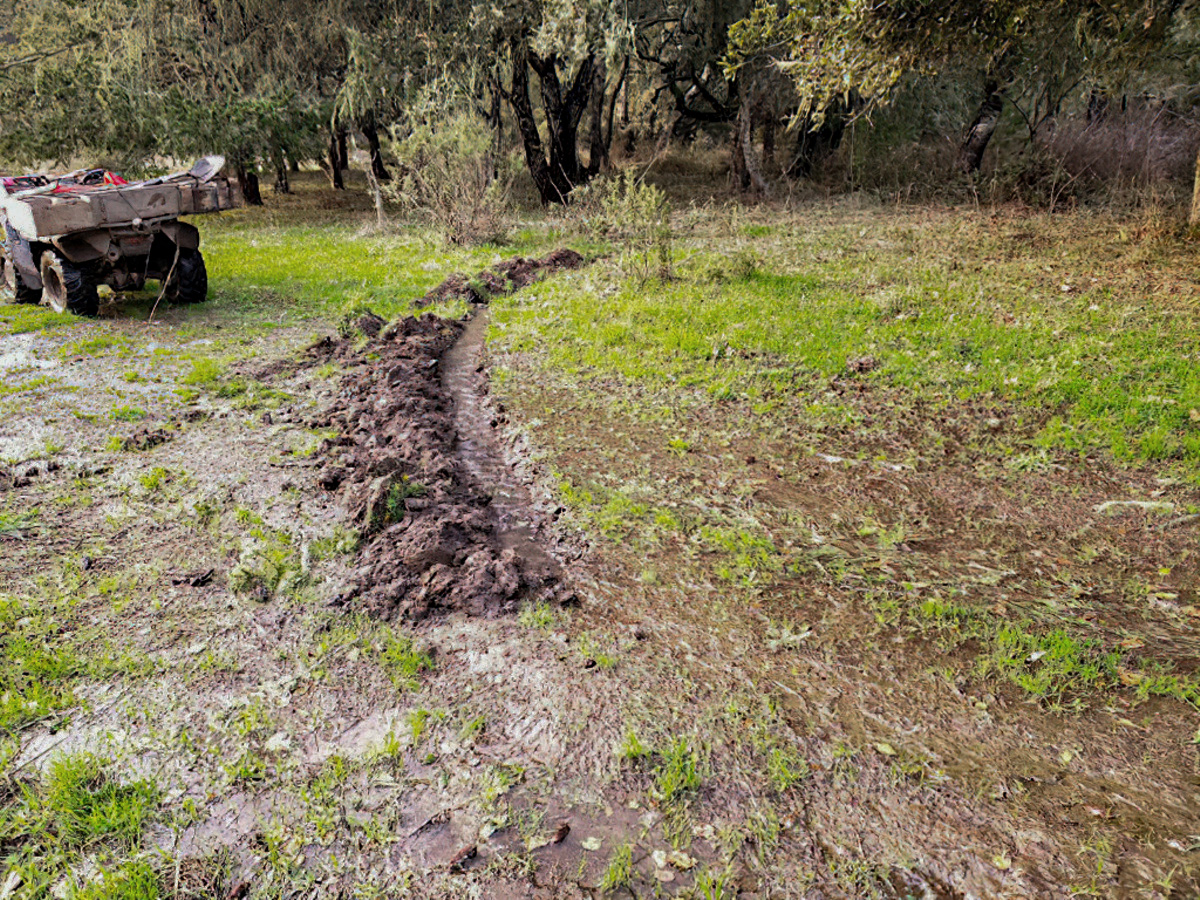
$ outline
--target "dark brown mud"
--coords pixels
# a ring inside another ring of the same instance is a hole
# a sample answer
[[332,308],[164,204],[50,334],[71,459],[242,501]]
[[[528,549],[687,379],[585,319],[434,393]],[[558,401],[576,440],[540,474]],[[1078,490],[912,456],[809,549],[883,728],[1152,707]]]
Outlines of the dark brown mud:
[[[505,462],[481,373],[487,311],[479,306],[465,324],[428,316],[406,318],[384,328],[379,318],[367,314],[353,329],[370,340],[358,349],[347,339],[328,339],[310,349],[310,356],[340,359],[350,367],[337,400],[312,424],[336,429],[341,436],[325,444],[325,464],[318,480],[323,488],[339,493],[345,512],[364,540],[354,578],[337,600],[385,617],[421,620],[436,611],[455,609],[477,616],[511,612],[522,599],[567,602],[573,597],[552,554],[546,551],[526,491]],[[544,273],[579,266],[583,259],[570,251],[559,251],[540,261],[514,259],[470,280],[456,275],[426,297],[447,298],[464,285],[496,294],[530,284]]]

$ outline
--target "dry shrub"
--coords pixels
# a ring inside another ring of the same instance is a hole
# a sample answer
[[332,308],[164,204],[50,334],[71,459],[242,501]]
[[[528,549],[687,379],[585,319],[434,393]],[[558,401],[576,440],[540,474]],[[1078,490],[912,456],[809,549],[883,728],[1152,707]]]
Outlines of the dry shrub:
[[1085,115],[1074,114],[1061,117],[1047,126],[1039,143],[1060,162],[1065,170],[1082,181],[1112,185],[1146,185],[1187,180],[1192,174],[1200,132],[1193,121],[1173,111],[1164,104],[1144,102],[1132,104],[1125,110],[1114,109],[1089,121]]

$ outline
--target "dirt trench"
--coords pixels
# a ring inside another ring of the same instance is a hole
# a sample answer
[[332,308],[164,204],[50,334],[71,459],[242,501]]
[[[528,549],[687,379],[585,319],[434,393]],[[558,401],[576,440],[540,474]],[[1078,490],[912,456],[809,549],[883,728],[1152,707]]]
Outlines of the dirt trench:
[[437,611],[459,610],[470,615],[494,615],[513,611],[524,600],[569,604],[575,599],[553,554],[545,549],[549,540],[543,522],[533,513],[527,492],[506,463],[496,429],[498,414],[487,400],[481,363],[488,320],[486,300],[525,287],[549,273],[583,265],[582,256],[562,249],[541,260],[512,259],[472,277],[453,275],[423,298],[421,304],[462,297],[475,305],[465,324],[428,315],[405,318],[385,327],[383,320],[369,313],[357,318],[341,340],[327,339],[309,349],[309,360],[337,359],[350,368],[335,402],[312,425],[338,430],[340,437],[325,442],[319,484],[338,494],[348,520],[364,538],[353,577],[335,603],[362,608],[380,617],[419,621]]

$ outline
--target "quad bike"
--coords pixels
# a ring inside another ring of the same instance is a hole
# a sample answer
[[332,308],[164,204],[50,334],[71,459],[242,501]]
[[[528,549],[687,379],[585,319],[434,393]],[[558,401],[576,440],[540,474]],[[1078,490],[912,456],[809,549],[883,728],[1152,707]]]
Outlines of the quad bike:
[[19,303],[41,303],[61,312],[95,316],[98,306],[97,286],[104,283],[116,291],[140,290],[148,278],[160,280],[167,300],[179,303],[199,303],[207,298],[207,270],[199,249],[200,235],[195,226],[179,220],[181,216],[215,212],[243,205],[237,184],[218,174],[224,163],[223,157],[203,157],[189,171],[133,183],[103,169],[83,170],[57,176],[34,175],[0,178],[0,294]]

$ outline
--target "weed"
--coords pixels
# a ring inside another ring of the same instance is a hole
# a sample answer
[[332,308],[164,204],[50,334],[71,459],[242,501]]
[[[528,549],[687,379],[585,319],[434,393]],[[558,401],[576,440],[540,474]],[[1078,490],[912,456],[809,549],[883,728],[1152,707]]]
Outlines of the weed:
[[11,884],[21,887],[21,896],[51,896],[51,887],[60,883],[78,888],[74,871],[82,854],[87,854],[102,862],[115,861],[115,867],[104,872],[102,878],[71,892],[72,896],[95,898],[135,898],[160,896],[150,891],[154,884],[150,868],[132,858],[141,848],[143,831],[158,811],[159,791],[152,782],[143,780],[122,783],[104,760],[89,754],[61,756],[50,763],[39,781],[15,783],[15,801],[0,819],[0,845],[5,847],[7,871],[20,874]]
[[159,467],[152,467],[149,472],[139,476],[139,481],[144,489],[148,492],[155,492],[167,482],[171,477],[170,473],[165,468]]
[[598,179],[585,188],[578,190],[572,200],[584,221],[587,231],[594,236],[616,240],[622,248],[620,263],[625,275],[643,284],[654,276],[665,282],[673,277],[673,238],[670,203],[660,189],[641,180],[632,169],[627,169],[623,175],[609,179]]
[[419,675],[423,672],[432,671],[436,665],[433,659],[428,653],[417,649],[412,638],[405,635],[399,635],[389,631],[384,638],[379,658],[382,667],[395,687],[400,690],[415,690],[420,687]]
[[679,738],[662,754],[662,758],[654,773],[654,780],[656,792],[663,803],[669,805],[675,803],[698,790],[702,782],[698,767],[697,756],[687,739]]
[[216,360],[205,357],[193,359],[191,370],[180,378],[180,383],[192,386],[208,386],[217,382],[222,376],[225,368]]
[[539,601],[535,604],[528,603],[523,606],[518,614],[518,621],[523,627],[545,631],[551,630],[556,625],[556,614],[547,601]]
[[37,517],[38,511],[36,508],[19,512],[0,511],[0,537],[23,538],[31,531],[39,526],[40,522]]
[[733,872],[729,869],[725,869],[719,872],[714,872],[706,868],[698,871],[695,877],[693,892],[696,900],[734,900],[738,891],[733,884]]
[[790,750],[780,747],[771,747],[767,753],[767,769],[768,781],[774,791],[781,793],[787,792],[807,779],[811,773],[807,760]]
[[426,733],[431,715],[430,711],[422,707],[408,713],[407,719],[410,731],[410,738],[411,746],[415,748],[419,746],[423,739]]
[[631,729],[626,731],[621,743],[618,754],[621,759],[634,762],[647,759],[652,755],[652,749],[643,743],[636,732]]
[[116,421],[127,422],[137,422],[147,418],[148,414],[145,410],[127,405],[123,405],[112,409],[109,414],[110,418]]
[[626,842],[618,846],[612,855],[605,870],[600,879],[599,887],[602,892],[609,893],[622,888],[631,888],[633,881],[633,862],[632,857],[633,847],[632,843]]
[[334,527],[331,534],[323,538],[317,539],[309,543],[310,561],[315,562],[353,554],[358,550],[361,543],[361,537],[358,531],[339,525]]

